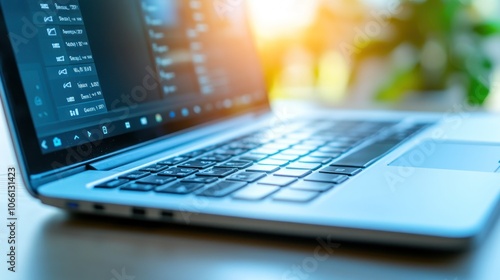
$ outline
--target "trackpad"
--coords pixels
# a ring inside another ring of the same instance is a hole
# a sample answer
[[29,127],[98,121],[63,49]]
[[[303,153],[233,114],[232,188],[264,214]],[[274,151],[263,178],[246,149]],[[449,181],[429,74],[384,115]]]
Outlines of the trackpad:
[[390,164],[390,166],[398,166],[420,168],[446,169],[457,170],[475,171],[486,172],[500,172],[500,144],[488,144],[460,142],[447,142],[425,141],[420,144]]

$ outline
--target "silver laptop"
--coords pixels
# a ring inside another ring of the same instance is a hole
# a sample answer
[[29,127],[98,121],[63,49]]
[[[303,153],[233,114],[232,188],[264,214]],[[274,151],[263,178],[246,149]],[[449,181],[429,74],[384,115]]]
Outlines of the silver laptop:
[[500,133],[497,129],[500,119],[494,116],[469,114],[465,105],[458,114],[432,114],[323,110],[298,111],[289,109],[289,114],[273,114],[268,101],[262,73],[247,22],[245,4],[233,5],[222,14],[213,1],[139,0],[1,0],[0,26],[2,99],[23,178],[31,194],[44,203],[74,212],[193,225],[199,231],[203,226],[286,235],[411,246],[439,249],[454,249],[467,247],[479,240],[495,217],[500,189]]

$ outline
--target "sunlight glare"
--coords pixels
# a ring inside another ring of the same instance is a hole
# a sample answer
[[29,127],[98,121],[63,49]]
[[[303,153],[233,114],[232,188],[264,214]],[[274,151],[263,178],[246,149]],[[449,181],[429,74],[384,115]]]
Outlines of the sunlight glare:
[[276,36],[280,36],[293,34],[298,29],[308,26],[315,18],[318,1],[312,0],[253,0],[249,2],[253,25],[258,36],[265,38],[272,38]]

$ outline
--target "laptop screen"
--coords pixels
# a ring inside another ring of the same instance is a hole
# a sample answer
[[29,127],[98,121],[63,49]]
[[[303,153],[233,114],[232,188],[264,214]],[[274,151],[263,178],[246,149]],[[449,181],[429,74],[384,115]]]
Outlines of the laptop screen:
[[45,154],[90,142],[135,132],[163,128],[165,133],[184,128],[180,123],[192,126],[228,110],[235,112],[265,99],[260,69],[255,56],[254,46],[250,38],[243,4],[232,5],[230,10],[221,10],[216,1],[187,0],[1,0],[6,24],[38,140],[40,151]]

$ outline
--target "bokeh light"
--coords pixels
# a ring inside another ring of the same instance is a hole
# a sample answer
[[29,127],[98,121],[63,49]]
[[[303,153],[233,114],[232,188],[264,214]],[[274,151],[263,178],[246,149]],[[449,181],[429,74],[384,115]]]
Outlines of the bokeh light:
[[[445,1],[423,0],[416,1],[405,0],[248,0],[252,23],[272,99],[291,98],[308,99],[337,104],[351,102],[363,102],[367,104],[378,102],[394,103],[403,102],[407,96],[415,94],[419,97],[426,97],[425,92],[446,95],[454,82],[458,83],[463,99],[476,104],[500,100],[495,94],[500,94],[494,79],[485,84],[485,79],[480,80],[476,77],[494,77],[499,56],[493,57],[482,47],[491,43],[491,37],[500,36],[500,21],[498,17],[500,2],[496,0],[469,0]],[[486,100],[475,100],[473,95],[476,88],[490,92]],[[398,6],[397,13],[389,12],[394,5]],[[481,30],[491,34],[481,34]]]
[[250,11],[252,18],[253,26],[257,35],[261,38],[265,39],[274,38],[277,36],[288,36],[292,35],[299,30],[304,28],[311,24],[315,17],[319,3],[317,0],[249,0]]

